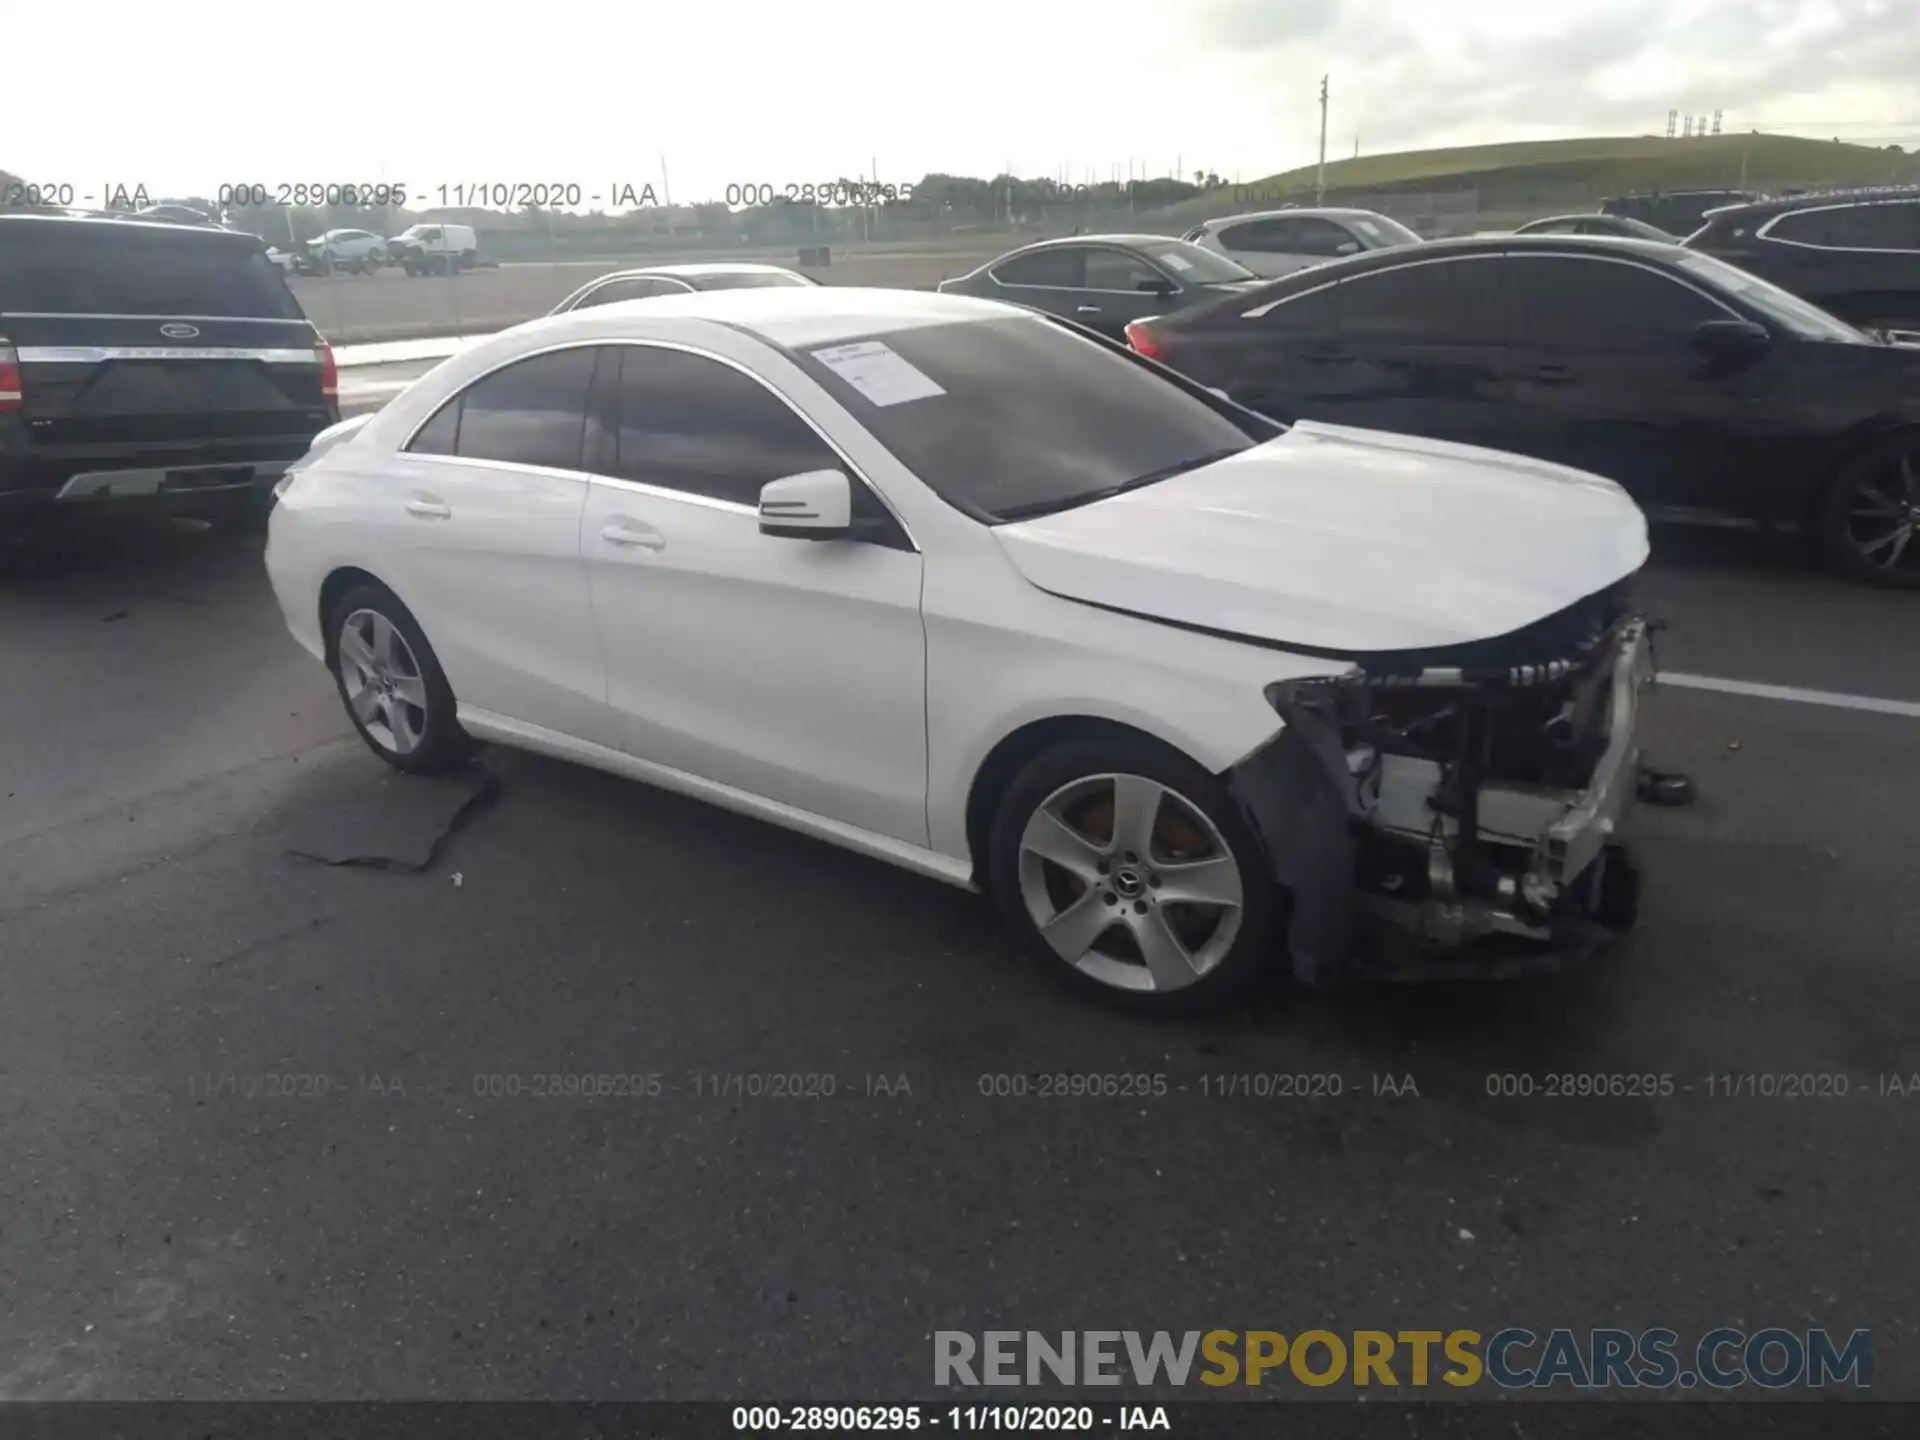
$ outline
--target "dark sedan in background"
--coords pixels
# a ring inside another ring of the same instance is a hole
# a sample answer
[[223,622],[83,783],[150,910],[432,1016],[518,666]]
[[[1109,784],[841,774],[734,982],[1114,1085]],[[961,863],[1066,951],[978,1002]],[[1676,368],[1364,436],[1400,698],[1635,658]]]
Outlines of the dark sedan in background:
[[578,309],[636,299],[709,290],[793,286],[815,286],[818,282],[803,274],[774,265],[743,262],[715,262],[663,265],[612,272],[589,281],[560,302],[549,314],[559,314]]
[[940,283],[939,291],[1005,301],[1054,314],[1121,339],[1128,323],[1259,287],[1267,282],[1235,262],[1184,240],[1152,235],[1092,235],[1040,242],[1008,252],[967,275]]
[[1129,327],[1133,348],[1279,420],[1304,418],[1486,446],[1555,461],[1612,478],[1662,518],[1737,519],[1816,533],[1833,562],[1857,578],[1912,587],[1920,580],[1920,349],[1887,344],[1774,285],[1704,254],[1649,242],[1581,237],[1513,236],[1450,241],[1334,262],[1234,297]]
[[1801,196],[1717,209],[1709,213],[1702,228],[1685,239],[1686,246],[1731,262],[1816,303],[1856,325],[1881,331],[1920,332],[1920,190]]

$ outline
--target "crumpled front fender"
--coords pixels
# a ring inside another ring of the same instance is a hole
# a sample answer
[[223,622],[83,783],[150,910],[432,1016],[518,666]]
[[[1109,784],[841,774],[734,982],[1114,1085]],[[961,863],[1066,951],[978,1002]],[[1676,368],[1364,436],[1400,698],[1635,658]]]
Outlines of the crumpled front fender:
[[1285,726],[1272,740],[1234,766],[1226,777],[1231,792],[1265,847],[1273,877],[1291,896],[1288,943],[1294,980],[1309,985],[1339,968],[1351,937],[1355,901],[1353,881],[1356,854],[1354,788],[1340,737],[1337,707],[1342,681],[1338,679],[1278,683],[1267,692]]

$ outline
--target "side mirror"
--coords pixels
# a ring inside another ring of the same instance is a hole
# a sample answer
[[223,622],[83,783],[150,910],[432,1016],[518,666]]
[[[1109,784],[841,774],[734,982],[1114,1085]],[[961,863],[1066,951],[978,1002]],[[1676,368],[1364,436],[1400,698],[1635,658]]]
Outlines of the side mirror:
[[761,490],[758,511],[760,532],[767,535],[793,539],[827,540],[848,538],[852,531],[852,491],[850,479],[839,469],[825,469],[792,475],[767,483]]
[[1138,281],[1136,285],[1137,291],[1158,296],[1167,296],[1175,293],[1176,287],[1172,281],[1164,278]]
[[1731,362],[1755,358],[1769,347],[1772,338],[1765,327],[1754,322],[1735,319],[1719,319],[1702,322],[1694,331],[1694,343],[1701,352],[1712,359]]

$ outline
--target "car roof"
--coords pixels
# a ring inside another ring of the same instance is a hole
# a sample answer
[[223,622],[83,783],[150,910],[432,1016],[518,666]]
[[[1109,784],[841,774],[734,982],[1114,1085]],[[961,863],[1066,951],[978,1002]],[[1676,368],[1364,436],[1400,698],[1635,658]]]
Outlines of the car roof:
[[653,265],[621,270],[597,277],[595,281],[619,278],[632,278],[654,276],[680,276],[693,277],[728,274],[762,274],[771,273],[788,274],[796,273],[787,267],[759,262],[691,262]]
[[[1453,254],[1486,254],[1525,251],[1555,252],[1596,255],[1631,254],[1654,260],[1673,260],[1689,253],[1679,243],[1658,241],[1636,236],[1543,234],[1523,234],[1511,233],[1435,239],[1424,243],[1416,252],[1411,246],[1373,252],[1327,263],[1331,266],[1370,268],[1360,262],[1388,266]],[[1328,266],[1313,266],[1306,273],[1321,271]]]
[[1427,263],[1452,256],[1497,255],[1519,253],[1629,257],[1667,264],[1695,254],[1678,244],[1635,237],[1539,233],[1535,234],[1492,234],[1430,240],[1418,247],[1402,246],[1324,261],[1273,280],[1259,293],[1279,295],[1299,289],[1315,288],[1348,277],[1404,265]]
[[1711,220],[1732,216],[1761,218],[1807,209],[1848,207],[1880,203],[1912,202],[1920,199],[1920,187],[1890,187],[1882,190],[1854,190],[1773,197],[1716,207],[1705,212],[1705,218]]
[[996,263],[1012,254],[1067,245],[1097,243],[1136,246],[1151,244],[1183,243],[1178,236],[1152,233],[1122,233],[1114,232],[1050,238],[1019,247],[988,263]]
[[1381,212],[1357,207],[1295,206],[1269,210],[1247,212],[1213,218],[1203,223],[1210,228],[1246,221],[1302,217],[1390,219]]
[[260,237],[214,225],[188,225],[162,220],[143,220],[132,216],[0,214],[0,226],[48,227],[48,234],[58,234],[63,228],[69,231],[153,236],[163,234],[172,238],[173,243],[196,243],[253,245],[261,243]]
[[529,324],[569,338],[617,337],[644,333],[652,322],[702,320],[727,325],[785,348],[824,344],[925,326],[1024,317],[1028,311],[1001,302],[936,292],[845,286],[739,288],[628,300],[566,312]]

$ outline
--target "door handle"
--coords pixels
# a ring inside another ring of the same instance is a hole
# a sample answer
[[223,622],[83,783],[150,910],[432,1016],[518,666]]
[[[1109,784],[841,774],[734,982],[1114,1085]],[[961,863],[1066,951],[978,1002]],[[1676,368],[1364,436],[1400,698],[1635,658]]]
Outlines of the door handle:
[[1083,305],[1077,307],[1077,313],[1084,314],[1098,314],[1102,312],[1099,306],[1091,306]]
[[452,513],[450,505],[437,500],[422,497],[408,500],[404,507],[409,514],[423,518],[450,518]]
[[666,542],[664,536],[650,528],[638,527],[622,522],[617,522],[608,525],[601,530],[601,537],[607,542],[625,547],[639,547],[656,551],[663,549]]
[[1563,384],[1575,379],[1573,368],[1567,364],[1549,363],[1537,366],[1531,373],[1531,378],[1539,384]]

